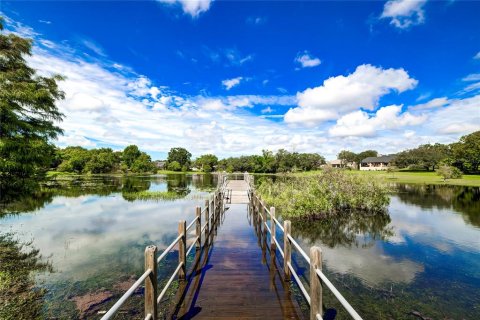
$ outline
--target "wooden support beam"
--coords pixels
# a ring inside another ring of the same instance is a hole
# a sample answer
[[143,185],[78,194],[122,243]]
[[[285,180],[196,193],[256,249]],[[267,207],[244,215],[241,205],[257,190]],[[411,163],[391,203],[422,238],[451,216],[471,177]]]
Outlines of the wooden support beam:
[[291,263],[291,243],[288,237],[289,234],[290,236],[291,230],[291,223],[288,219],[287,221],[284,221],[284,256],[285,254],[284,261],[284,270],[285,280],[290,280],[291,276],[291,272],[288,266],[289,263]]
[[276,244],[275,242],[276,236],[276,226],[275,219],[276,215],[275,211],[275,207],[270,207],[270,224],[271,236],[270,234],[271,242],[270,240],[271,249],[273,252],[276,248]]
[[181,238],[178,244],[179,244],[179,264],[182,264],[178,277],[182,281],[186,279],[186,221],[184,220],[180,220],[178,226],[178,235],[182,237]]
[[205,245],[208,245],[208,240],[209,236],[208,236],[210,232],[210,222],[209,211],[210,213],[209,207],[209,203],[210,203],[208,199],[206,200],[205,201],[205,208],[206,206],[205,215],[206,228],[205,231]]
[[322,301],[322,286],[321,281],[316,272],[316,268],[322,270],[322,253],[321,248],[317,247],[311,247],[310,250],[310,297],[311,301],[310,308],[310,319],[315,320],[317,319],[316,315],[318,314],[323,318]]
[[201,207],[197,206],[196,209],[196,219],[197,217],[196,224],[196,235],[197,239],[196,244],[196,249],[199,250],[197,249],[201,248],[201,241],[202,235],[201,237],[202,231],[201,233],[202,224],[201,211]]
[[213,213],[213,222],[215,226],[216,216],[216,192],[214,192],[213,197],[212,203]]
[[149,314],[151,314],[151,319],[156,320],[157,318],[157,270],[156,259],[157,247],[152,245],[146,247],[145,252],[145,272],[149,269],[153,271],[149,275],[145,280],[145,291],[144,295],[145,299],[145,318]]

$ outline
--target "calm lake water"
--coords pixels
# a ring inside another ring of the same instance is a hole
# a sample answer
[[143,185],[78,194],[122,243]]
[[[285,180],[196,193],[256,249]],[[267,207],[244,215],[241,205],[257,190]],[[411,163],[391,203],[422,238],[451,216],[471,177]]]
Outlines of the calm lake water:
[[[480,188],[463,187],[411,185],[396,185],[386,217],[359,216],[327,222],[292,223],[293,234],[307,251],[312,244],[322,246],[325,273],[365,319],[419,319],[419,316],[435,319],[480,319]],[[3,214],[0,218],[0,234],[9,234],[20,243],[31,242],[30,247],[38,249],[44,260],[51,264],[53,272],[37,272],[36,287],[48,289],[40,303],[44,318],[79,318],[82,314],[88,318],[98,318],[97,311],[106,309],[143,271],[143,252],[146,245],[155,244],[162,250],[176,237],[177,224],[180,219],[191,221],[194,216],[194,207],[203,204],[208,194],[216,185],[216,177],[209,175],[169,175],[162,176],[126,178],[112,177],[81,178],[53,183],[41,195],[3,209]],[[166,201],[142,201],[124,197],[127,193],[140,190],[175,191],[182,195],[181,199]],[[337,319],[347,318],[330,295],[326,292],[325,303],[328,308],[337,309]],[[176,257],[172,254],[161,269],[160,279],[173,271]],[[143,306],[140,292],[131,304]],[[88,299],[98,301],[98,305],[86,310]],[[133,317],[138,307],[125,317]],[[301,259],[296,259],[298,267],[302,268]]]

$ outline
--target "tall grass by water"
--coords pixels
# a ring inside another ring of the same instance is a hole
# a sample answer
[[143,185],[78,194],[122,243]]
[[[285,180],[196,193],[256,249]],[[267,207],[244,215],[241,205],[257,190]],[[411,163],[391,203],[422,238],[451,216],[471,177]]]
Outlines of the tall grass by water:
[[262,198],[270,205],[276,206],[284,218],[328,218],[352,210],[373,213],[385,213],[389,202],[388,187],[375,179],[357,175],[352,175],[336,169],[328,169],[315,176],[297,177],[273,181],[268,179],[261,182],[257,189]]

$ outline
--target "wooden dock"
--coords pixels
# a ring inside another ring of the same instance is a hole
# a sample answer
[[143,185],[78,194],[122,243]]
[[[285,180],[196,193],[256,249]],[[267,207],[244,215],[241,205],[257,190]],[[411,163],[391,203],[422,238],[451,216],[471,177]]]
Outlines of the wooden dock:
[[[249,225],[247,204],[232,204],[225,212],[212,248],[210,249],[211,255],[206,264],[200,267],[197,273],[191,280],[194,285],[190,288],[180,306],[171,318],[186,319],[303,319],[304,317],[290,290],[290,283],[283,280],[283,273],[276,260],[266,249],[266,241],[259,246],[254,224]],[[241,196],[232,198],[232,202],[243,201]],[[241,184],[235,183],[228,186],[233,187]]]
[[[291,235],[291,221],[280,222],[276,217],[275,208],[268,208],[254,190],[253,177],[246,173],[238,179],[238,175],[229,179],[224,175],[219,175],[218,189],[205,202],[204,208],[195,207],[195,218],[188,225],[183,219],[178,223],[178,237],[157,257],[157,247],[153,245],[145,247],[145,271],[140,277],[107,312],[100,320],[108,320],[114,317],[128,298],[143,284],[145,288],[144,295],[144,320],[171,319],[299,319],[322,320],[324,315],[323,290],[329,289],[354,320],[363,320],[322,272],[322,253],[319,247],[311,247],[308,256]],[[178,254],[178,263],[175,270],[159,293],[157,271],[160,262],[176,247]],[[292,260],[292,250],[297,252],[299,257],[309,266],[309,277],[301,279]],[[178,285],[175,296],[171,299],[167,293],[175,281]],[[297,299],[307,304],[307,310],[300,309]],[[165,307],[173,302],[173,307],[165,313]],[[159,314],[159,305],[163,305],[163,313]],[[292,288],[298,289],[296,296],[292,292]],[[194,239],[187,238],[193,234]],[[276,239],[281,234],[281,240]],[[190,258],[194,252],[194,259]]]
[[226,188],[228,192],[229,198],[228,200],[227,198],[227,203],[236,204],[248,204],[249,202],[249,197],[248,193],[249,189],[249,186],[247,182],[243,180],[228,180],[227,183]]

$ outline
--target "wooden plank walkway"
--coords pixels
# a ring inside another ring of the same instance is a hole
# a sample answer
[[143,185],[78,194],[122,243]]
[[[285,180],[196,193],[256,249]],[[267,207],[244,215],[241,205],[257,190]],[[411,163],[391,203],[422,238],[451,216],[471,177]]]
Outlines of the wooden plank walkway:
[[[185,220],[180,220],[178,226],[178,236],[157,259],[157,246],[152,245],[145,247],[145,271],[111,308],[103,315],[102,320],[109,320],[116,314],[131,295],[143,282],[145,286],[144,319],[242,319],[320,319],[323,314],[323,299],[322,286],[326,285],[354,320],[362,320],[361,317],[322,272],[322,255],[320,247],[311,247],[309,257],[291,235],[291,222],[287,220],[282,224],[276,219],[275,208],[268,210],[255,192],[250,192],[249,185],[253,185],[253,177],[245,173],[242,180],[227,180],[225,175],[220,175],[218,187],[205,203],[204,209],[197,206],[195,212],[195,219],[188,224]],[[178,265],[162,289],[158,289],[157,266],[174,247],[178,247]],[[291,252],[294,246],[309,267],[309,291],[305,286],[292,262]],[[292,293],[289,280],[292,276],[301,292]],[[170,311],[163,309],[159,318],[157,308],[159,304],[167,307],[173,302],[174,306]],[[280,245],[277,240],[276,225],[283,234],[284,246]],[[195,235],[191,245],[187,246],[188,234]],[[188,253],[194,248],[195,256],[192,260]],[[302,308],[297,304],[296,297],[302,300]],[[176,291],[174,299],[168,289]],[[202,215],[206,219],[202,225]],[[173,283],[179,286],[173,288]]]
[[248,201],[247,187],[245,181],[229,181],[229,186],[237,191],[229,208],[225,212],[213,243],[204,253],[196,273],[190,281],[182,301],[175,309],[172,318],[177,319],[303,319],[304,316],[290,290],[290,284],[283,281],[283,271],[275,257],[271,257],[265,241],[260,241],[255,232],[255,227],[251,225],[255,219],[251,219],[248,210],[248,205],[241,202]]
[[227,186],[226,188],[231,190],[231,198],[229,202],[232,204],[247,204],[249,203],[248,192],[248,184],[243,180],[228,180]]

